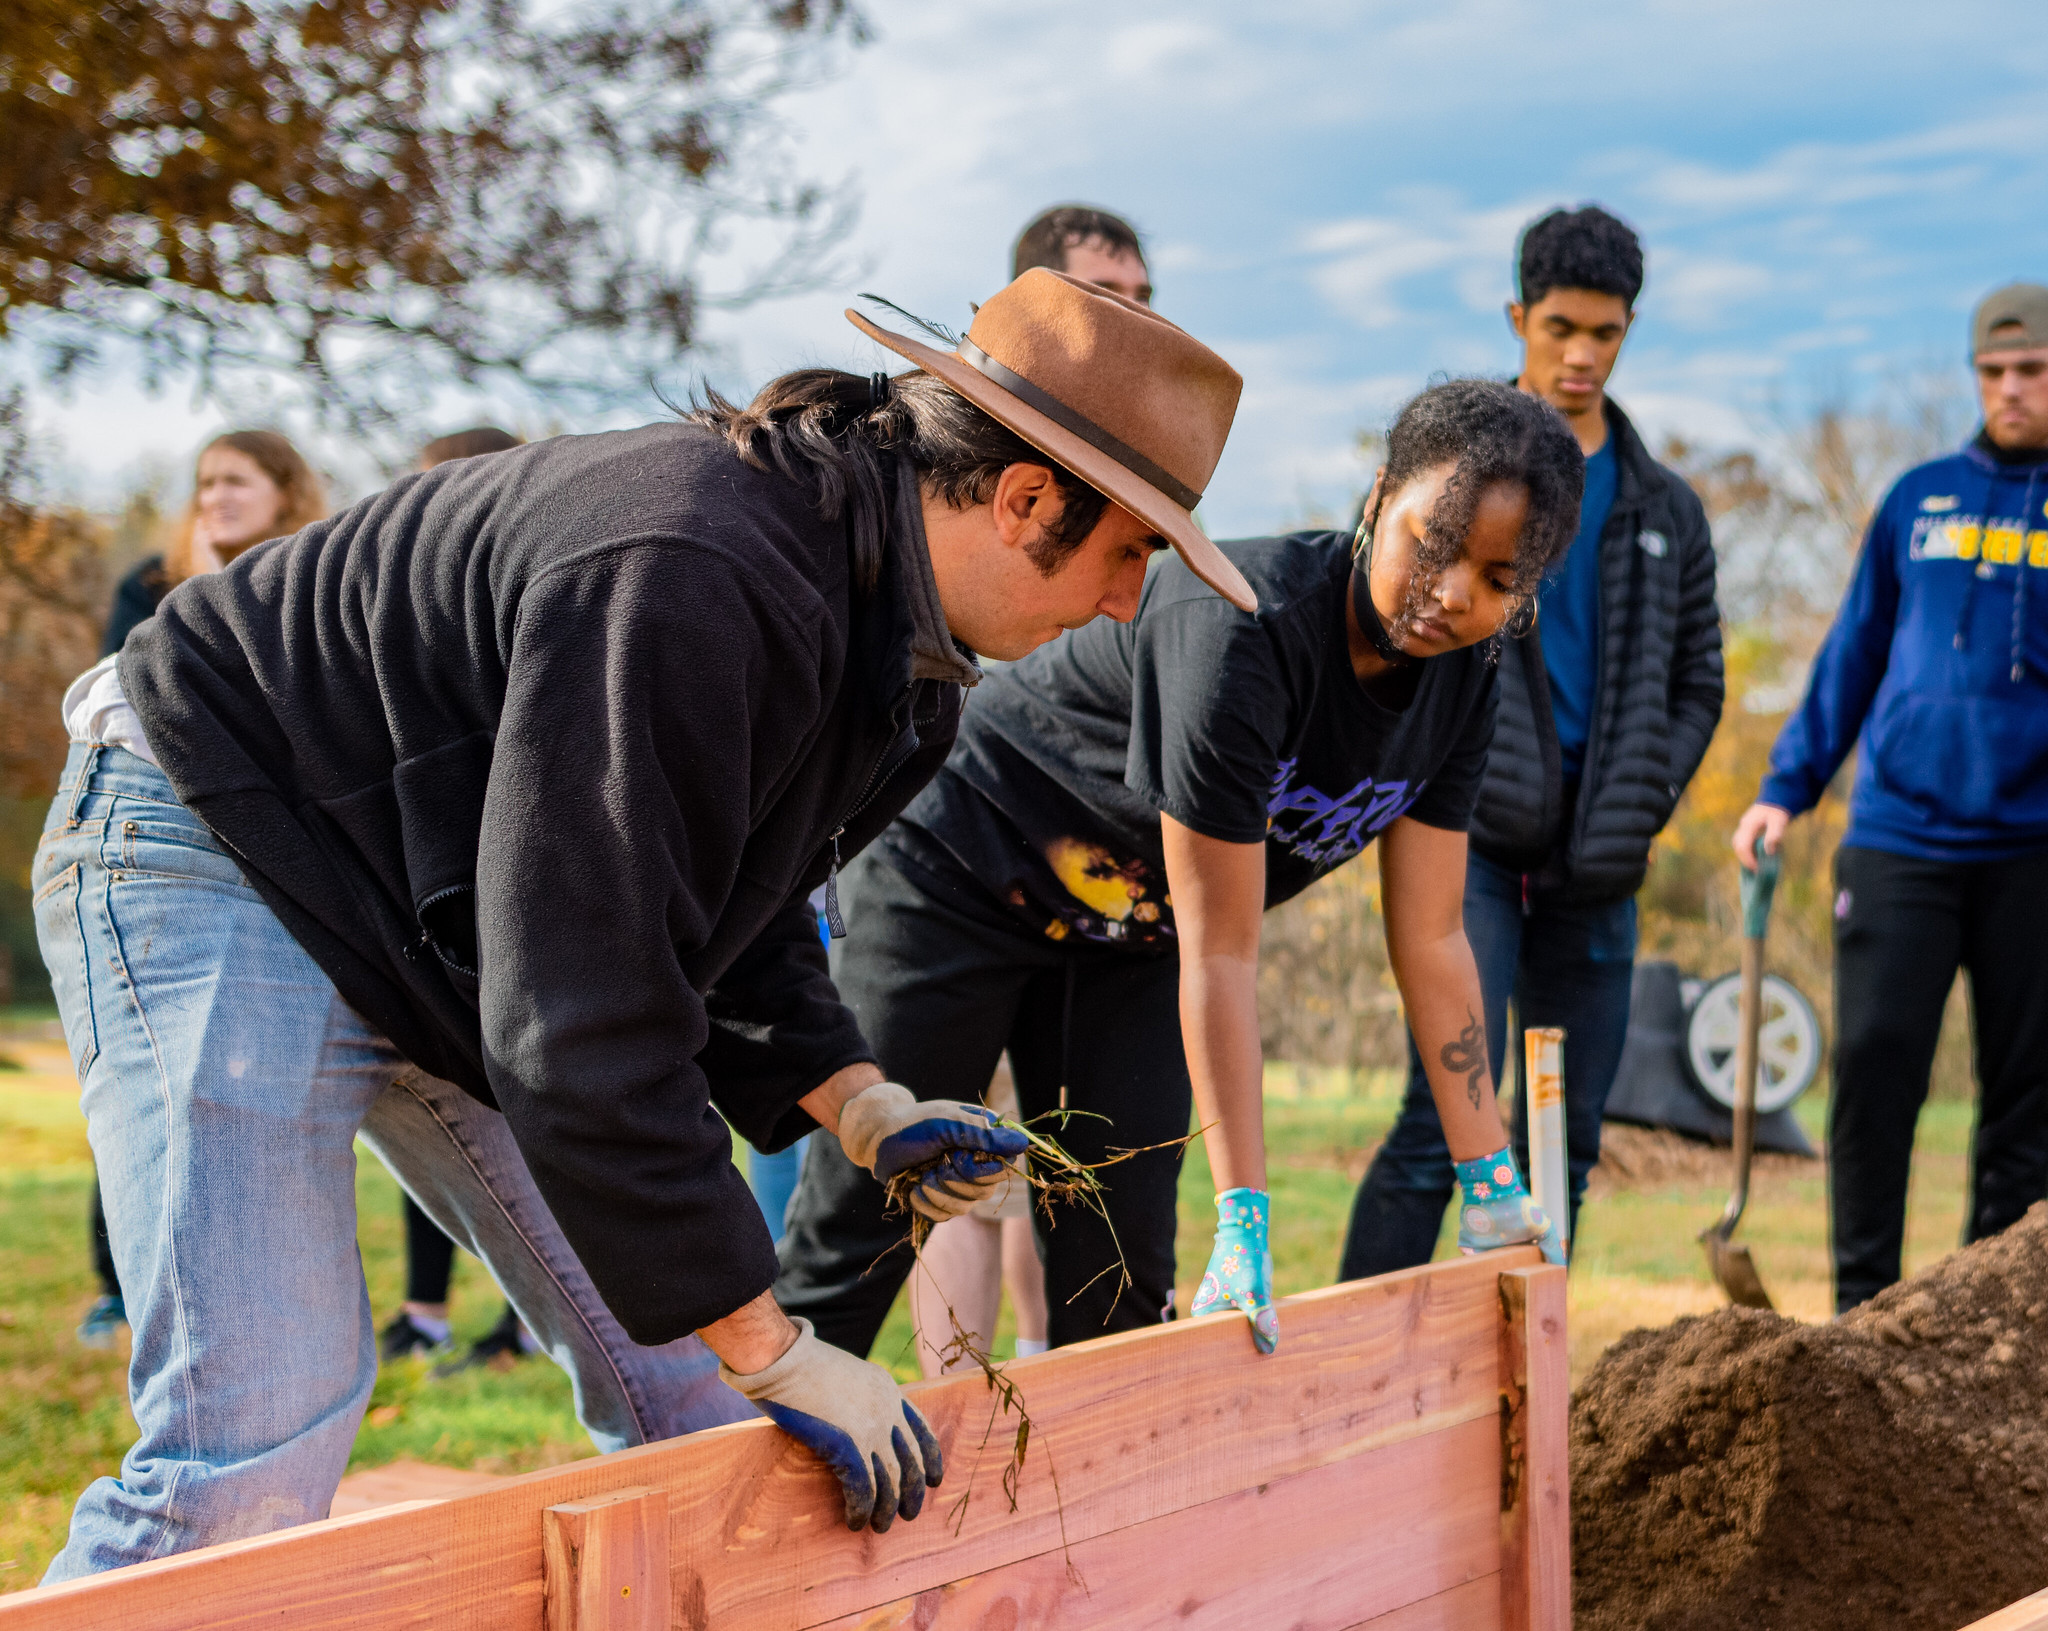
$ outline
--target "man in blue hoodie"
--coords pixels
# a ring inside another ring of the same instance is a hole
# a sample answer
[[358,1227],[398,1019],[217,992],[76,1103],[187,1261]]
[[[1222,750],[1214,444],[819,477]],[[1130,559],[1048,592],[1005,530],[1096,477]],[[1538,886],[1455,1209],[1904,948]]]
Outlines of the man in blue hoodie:
[[1848,829],[1836,860],[1836,1050],[1828,1142],[1837,1311],[1856,1307],[1899,1278],[1910,1155],[1947,996],[1959,967],[1968,969],[1980,1096],[1966,1242],[1999,1232],[2048,1194],[2048,960],[2039,955],[2039,925],[2048,905],[2048,287],[2017,283],[1988,295],[1973,315],[1973,357],[1985,423],[1964,450],[1906,472],[1878,508],[1845,601],[1817,658],[1805,700],[1780,733],[1758,799],[1735,829],[1737,856],[1776,850],[1789,821],[1815,804],[1853,745],[1860,750]]

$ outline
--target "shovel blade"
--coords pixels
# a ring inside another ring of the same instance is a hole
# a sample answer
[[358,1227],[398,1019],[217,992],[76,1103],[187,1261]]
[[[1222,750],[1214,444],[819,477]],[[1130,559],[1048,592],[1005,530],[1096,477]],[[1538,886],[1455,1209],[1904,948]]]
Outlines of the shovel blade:
[[1747,1245],[1731,1243],[1715,1231],[1710,1231],[1702,1239],[1713,1276],[1735,1305],[1772,1311],[1774,1305],[1762,1283]]

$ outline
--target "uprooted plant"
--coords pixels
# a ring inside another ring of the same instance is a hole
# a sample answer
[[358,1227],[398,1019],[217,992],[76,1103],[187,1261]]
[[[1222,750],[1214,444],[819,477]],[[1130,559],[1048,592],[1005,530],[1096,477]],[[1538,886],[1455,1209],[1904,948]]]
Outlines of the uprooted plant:
[[[1040,1208],[1049,1228],[1056,1225],[1058,1205],[1085,1205],[1095,1212],[1109,1232],[1116,1259],[1074,1292],[1070,1302],[1108,1275],[1117,1276],[1115,1303],[1132,1282],[1105,1200],[1100,1173],[1140,1155],[1166,1149],[1180,1150],[1204,1128],[1180,1138],[1135,1148],[1111,1148],[1105,1159],[1089,1162],[1078,1159],[1031,1123],[1056,1119],[1063,1130],[1070,1117],[1094,1114],[1062,1107],[1025,1121],[1002,1120],[999,1124],[1023,1132],[1029,1146],[1012,1171],[1030,1188],[1034,1207]],[[1001,1481],[1010,1512],[1017,1511],[1025,1458],[1036,1429],[1020,1388],[963,1325],[949,1302],[942,1296],[953,1338],[938,1355],[942,1372],[968,1361],[981,1371],[991,1396],[990,1410],[965,1487],[948,1512],[955,1535],[961,1531],[983,1454],[997,1434],[998,1424],[1014,1413],[1017,1422]],[[935,1221],[909,1206],[912,1193],[940,1161],[895,1173],[884,1185],[891,1211],[909,1214],[913,1273],[924,1272],[923,1249]],[[1061,1494],[1050,1445],[1042,1436],[1069,1579],[1087,1589],[1068,1547]]]

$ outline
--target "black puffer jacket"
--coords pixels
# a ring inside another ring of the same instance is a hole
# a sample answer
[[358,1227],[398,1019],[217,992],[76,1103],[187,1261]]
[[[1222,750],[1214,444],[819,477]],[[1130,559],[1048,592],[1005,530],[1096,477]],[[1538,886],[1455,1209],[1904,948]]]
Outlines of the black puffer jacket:
[[1704,509],[1686,482],[1652,458],[1625,415],[1610,400],[1606,408],[1618,463],[1615,499],[1600,540],[1602,629],[1596,697],[1579,796],[1566,830],[1566,798],[1539,627],[1503,647],[1498,724],[1470,836],[1474,848],[1494,862],[1533,875],[1535,888],[1585,902],[1625,899],[1641,886],[1651,845],[1701,761],[1721,713],[1724,680],[1714,552]]

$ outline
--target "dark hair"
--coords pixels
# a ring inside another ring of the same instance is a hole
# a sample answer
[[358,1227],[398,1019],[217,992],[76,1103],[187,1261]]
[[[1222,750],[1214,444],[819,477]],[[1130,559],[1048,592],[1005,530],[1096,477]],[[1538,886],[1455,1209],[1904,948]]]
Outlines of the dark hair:
[[897,376],[863,376],[830,369],[805,369],[772,379],[744,409],[706,389],[686,419],[720,433],[748,465],[809,485],[820,513],[850,512],[854,581],[861,590],[871,590],[880,575],[889,493],[884,460],[890,453],[909,461],[924,488],[954,508],[990,501],[1003,470],[1014,464],[1031,464],[1051,468],[1063,504],[1059,516],[1026,549],[1036,568],[1049,578],[1095,528],[1109,504],[1106,497],[935,377],[920,370]]
[[1518,297],[1525,306],[1537,303],[1555,288],[1580,288],[1618,296],[1632,310],[1644,283],[1644,256],[1639,238],[1628,225],[1596,205],[1587,204],[1575,211],[1554,210],[1529,224],[1522,233],[1518,253]]
[[1111,253],[1128,252],[1143,261],[1146,255],[1138,232],[1126,221],[1110,212],[1083,205],[1060,205],[1042,212],[1026,226],[1013,247],[1013,278],[1037,266],[1064,272],[1068,250],[1087,242],[1101,242]]
[[430,441],[421,450],[419,461],[422,468],[431,468],[442,463],[475,456],[509,450],[523,445],[522,439],[496,426],[481,426],[449,434]]
[[1498,482],[1520,486],[1528,495],[1527,509],[1514,552],[1511,597],[1520,603],[1506,632],[1518,632],[1523,609],[1531,606],[1542,575],[1564,554],[1576,533],[1584,480],[1584,454],[1561,414],[1543,399],[1496,380],[1460,379],[1434,385],[1405,404],[1386,435],[1387,457],[1379,478],[1379,499],[1361,526],[1361,540],[1370,539],[1386,501],[1409,482],[1447,464],[1455,468],[1427,519],[1408,594],[1389,631],[1397,640],[1413,620],[1430,585],[1460,558],[1482,494]]

